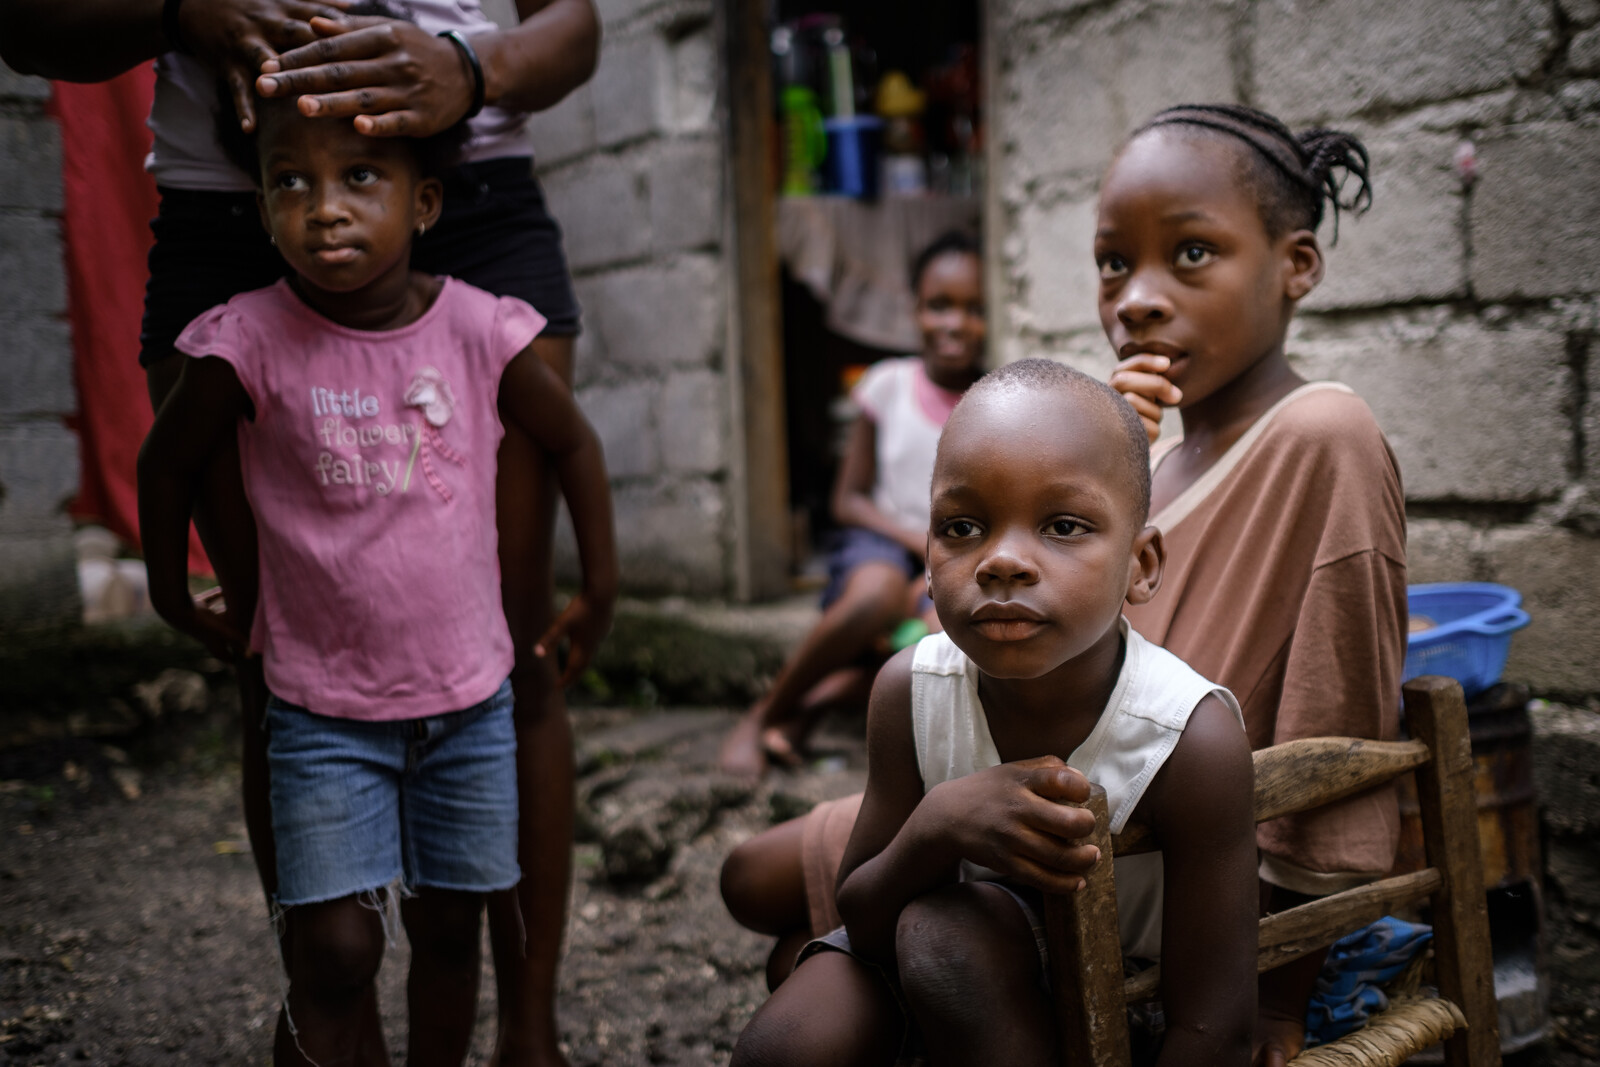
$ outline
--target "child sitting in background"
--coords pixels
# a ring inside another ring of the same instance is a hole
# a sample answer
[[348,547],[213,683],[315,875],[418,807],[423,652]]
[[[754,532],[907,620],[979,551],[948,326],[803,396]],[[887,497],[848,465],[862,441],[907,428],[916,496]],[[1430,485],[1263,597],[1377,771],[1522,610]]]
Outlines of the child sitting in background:
[[822,599],[823,615],[779,672],[768,692],[751,707],[723,744],[720,762],[725,771],[747,777],[759,776],[769,759],[785,765],[798,765],[808,735],[825,707],[866,692],[880,657],[862,665],[901,620],[922,615],[931,629],[937,624],[920,588],[929,478],[940,430],[959,396],[981,373],[986,331],[981,258],[974,238],[955,230],[936,239],[915,258],[910,275],[923,347],[920,356],[884,360],[871,366],[850,395],[860,410],[837,474],[832,499],[833,517],[840,525],[829,561],[829,582]]
[[1082,802],[1092,781],[1106,787],[1112,833],[1135,813],[1152,827],[1162,853],[1116,860],[1122,946],[1131,958],[1161,959],[1166,1026],[1159,1064],[1247,1064],[1254,1007],[1255,893],[1251,757],[1234,698],[1128,628],[1121,608],[1149,601],[1161,583],[1164,554],[1160,532],[1144,524],[1149,505],[1148,444],[1137,416],[1108,387],[1057,363],[1029,360],[1003,367],[970,390],[945,426],[933,478],[926,579],[944,630],[893,657],[877,677],[868,714],[868,786],[842,865],[838,900],[845,926],[807,947],[793,973],[756,1014],[736,1045],[732,1064],[889,1063],[910,1033],[932,1064],[1059,1063],[1058,1040],[1047,990],[1039,894],[1073,892],[1099,855],[1079,841],[1094,825]]
[[[1235,105],[1179,106],[1156,115],[1124,145],[1102,181],[1096,246],[1102,326],[1121,360],[1111,380],[1145,417],[1152,438],[1163,406],[1177,406],[1184,433],[1155,449],[1152,524],[1162,530],[1169,554],[1162,595],[1128,610],[1138,632],[1230,688],[1239,699],[1253,749],[1320,734],[1388,739],[1397,735],[1407,616],[1404,501],[1396,460],[1363,400],[1337,382],[1304,382],[1285,358],[1285,341],[1295,307],[1323,277],[1324,260],[1315,234],[1327,201],[1339,208],[1339,170],[1360,180],[1349,207],[1369,202],[1365,149],[1350,135],[1321,129],[1295,135],[1270,115]],[[1273,911],[1382,877],[1392,865],[1398,834],[1398,807],[1387,787],[1258,828],[1262,905]],[[1323,956],[1320,952],[1260,976],[1259,1063],[1279,1067],[1302,1048],[1306,1009]]]
[[[348,120],[302,118],[292,101],[261,103],[255,143],[262,219],[292,272],[288,280],[235,298],[192,322],[177,344],[189,357],[140,454],[140,512],[154,605],[167,620],[230,659],[247,644],[264,657],[278,907],[285,909],[284,961],[291,981],[276,1037],[276,1063],[384,1062],[381,1039],[365,1032],[393,886],[408,894],[399,909],[413,948],[409,1064],[460,1064],[470,1043],[479,971],[479,927],[485,894],[517,883],[517,793],[510,675],[515,654],[502,605],[496,531],[496,454],[504,421],[520,428],[551,457],[572,516],[584,569],[584,587],[539,642],[543,653],[571,637],[570,674],[579,671],[607,630],[617,584],[608,483],[598,439],[557,377],[530,349],[545,320],[527,304],[409,269],[412,240],[439,217],[447,142],[362,137]],[[254,621],[198,610],[188,596],[184,569],[187,527],[199,480],[213,453],[233,433],[238,437],[243,477],[258,526],[261,588]]]

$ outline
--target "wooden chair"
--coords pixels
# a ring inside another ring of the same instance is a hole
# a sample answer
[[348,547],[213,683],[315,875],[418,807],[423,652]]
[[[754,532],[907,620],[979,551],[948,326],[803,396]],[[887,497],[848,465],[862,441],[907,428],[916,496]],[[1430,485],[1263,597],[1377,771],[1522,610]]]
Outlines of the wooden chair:
[[[1348,738],[1303,739],[1255,752],[1255,816],[1257,823],[1324,805],[1415,770],[1429,867],[1330,896],[1263,918],[1259,926],[1258,970],[1264,972],[1301,957],[1408,904],[1431,897],[1437,998],[1399,997],[1365,1027],[1333,1043],[1305,1051],[1293,1061],[1296,1067],[1393,1067],[1424,1048],[1443,1043],[1446,1067],[1485,1067],[1500,1063],[1498,1027],[1466,708],[1458,682],[1425,676],[1404,685],[1404,709],[1412,740],[1380,742]],[[1159,967],[1123,979],[1112,864],[1101,864],[1079,893],[1046,899],[1053,983],[1066,1063],[1078,1067],[1127,1067],[1130,1061],[1125,1004],[1151,998],[1159,992]],[[1146,828],[1130,824],[1121,835],[1109,835],[1104,793],[1097,788],[1088,805],[1096,813],[1101,854],[1125,855],[1154,850]]]

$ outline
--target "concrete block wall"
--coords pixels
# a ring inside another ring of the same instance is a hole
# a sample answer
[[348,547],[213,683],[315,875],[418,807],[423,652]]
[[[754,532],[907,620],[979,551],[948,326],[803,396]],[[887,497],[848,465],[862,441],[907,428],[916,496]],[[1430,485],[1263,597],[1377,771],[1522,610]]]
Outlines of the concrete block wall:
[[0,292],[6,296],[0,307],[0,379],[0,629],[73,621],[81,611],[71,524],[63,508],[78,486],[77,440],[62,419],[76,409],[59,222],[62,202],[59,130],[43,110],[51,95],[47,81],[17,74],[0,65]]
[[[605,36],[598,71],[590,83],[532,122],[532,144],[551,210],[561,225],[584,316],[575,369],[578,400],[602,437],[613,483],[624,583],[631,592],[721,594],[730,589],[731,529],[728,378],[724,371],[729,295],[723,231],[724,142],[716,105],[719,70],[711,0],[599,0]],[[558,546],[558,572],[568,581],[579,574],[571,538],[564,524]]]
[[[1099,175],[1126,133],[1163,106],[1190,101],[1237,101],[1264,108],[1298,129],[1322,124],[1357,132],[1372,151],[1375,204],[1368,216],[1342,221],[1325,282],[1304,304],[1288,346],[1302,374],[1345,380],[1365,396],[1394,446],[1404,474],[1410,517],[1411,581],[1494,580],[1520,588],[1534,622],[1515,638],[1507,675],[1554,694],[1600,693],[1600,327],[1600,5],[1588,0],[1163,0],[995,0],[990,22],[994,71],[991,219],[998,220],[999,356],[1052,355],[1104,377],[1115,362],[1098,325],[1091,246]],[[1461,156],[1475,161],[1475,181],[1464,178]]]

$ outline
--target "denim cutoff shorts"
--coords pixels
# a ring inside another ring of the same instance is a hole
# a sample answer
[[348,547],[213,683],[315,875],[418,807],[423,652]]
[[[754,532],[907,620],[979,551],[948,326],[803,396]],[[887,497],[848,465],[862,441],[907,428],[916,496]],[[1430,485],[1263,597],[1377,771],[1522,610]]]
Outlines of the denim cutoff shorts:
[[322,716],[272,696],[266,708],[272,822],[277,851],[278,904],[283,907],[333,900],[399,883],[404,891],[432,888],[485,893],[512,887],[520,878],[517,856],[517,800],[512,688],[508,680],[490,698],[464,710],[415,719],[370,722]]

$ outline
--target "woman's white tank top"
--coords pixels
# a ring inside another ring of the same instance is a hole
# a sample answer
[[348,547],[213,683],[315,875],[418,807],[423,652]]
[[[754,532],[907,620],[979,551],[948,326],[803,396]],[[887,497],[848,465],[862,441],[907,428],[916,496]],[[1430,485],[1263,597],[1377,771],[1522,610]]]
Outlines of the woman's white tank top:
[[[1217,694],[1244,727],[1238,703],[1227,689],[1208,681],[1171,653],[1145,640],[1122,619],[1120,625],[1126,649],[1123,666],[1107,705],[1091,733],[1065,761],[1106,791],[1112,833],[1121,832],[1158,771],[1175,748],[1195,706],[1208,694]],[[925,637],[916,647],[912,668],[912,715],[916,750],[925,792],[939,784],[1001,763],[978,694],[979,669],[943,632]],[[1121,944],[1124,956],[1152,960],[1160,958],[1163,868],[1161,853],[1147,853],[1114,860]],[[964,862],[963,879],[998,879],[998,873]]]

